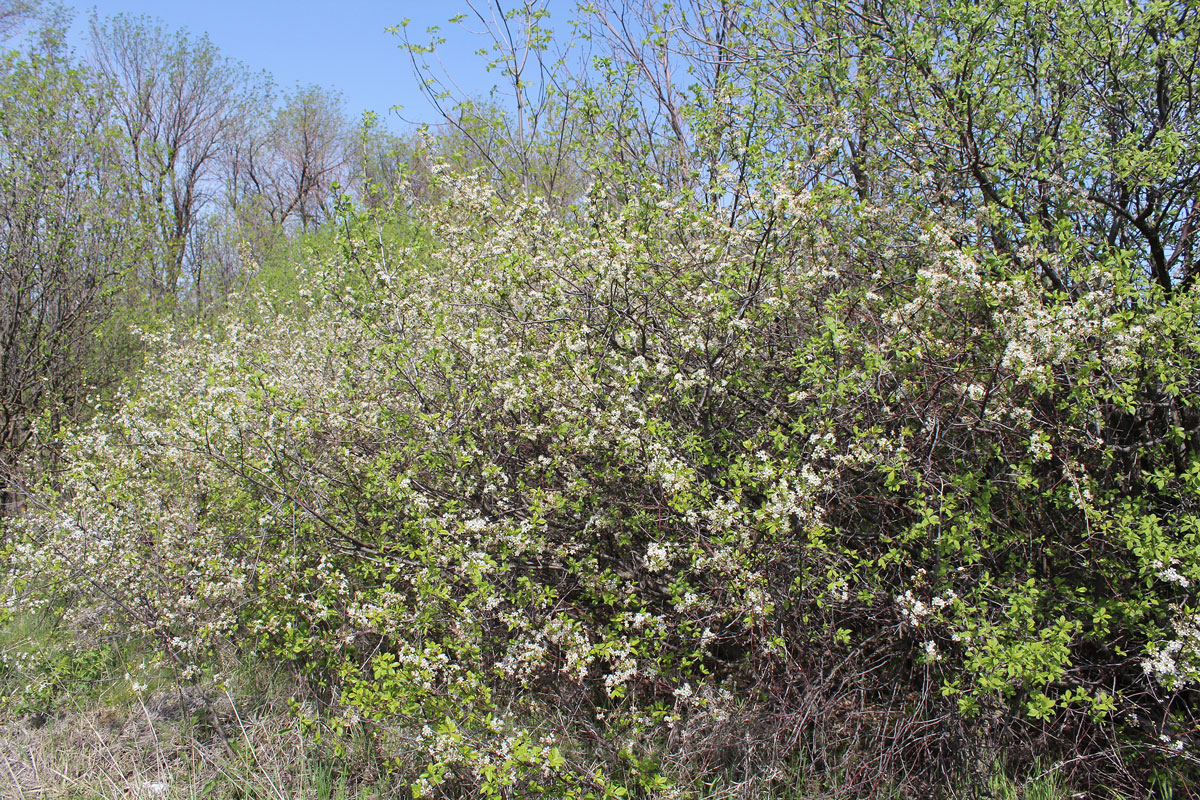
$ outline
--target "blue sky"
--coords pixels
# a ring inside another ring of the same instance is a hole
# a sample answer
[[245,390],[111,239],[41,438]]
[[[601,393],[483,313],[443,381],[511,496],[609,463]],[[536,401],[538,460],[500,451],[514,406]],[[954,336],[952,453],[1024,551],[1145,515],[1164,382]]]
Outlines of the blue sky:
[[411,0],[342,0],[336,4],[309,0],[209,0],[205,2],[168,2],[149,0],[96,0],[92,3],[75,5],[74,39],[80,43],[92,7],[102,18],[120,14],[153,16],[172,28],[186,28],[193,34],[205,33],[222,52],[256,71],[266,70],[282,90],[313,83],[342,93],[347,113],[354,119],[365,109],[385,114],[391,129],[400,131],[409,127],[389,108],[400,104],[402,117],[413,122],[435,122],[435,112],[419,92],[407,55],[399,49],[400,38],[385,31],[409,18],[415,41],[421,41],[426,27],[439,24],[448,40],[441,50],[442,59],[465,93],[484,96],[496,81],[484,71],[485,61],[473,53],[488,42],[446,21],[469,10],[462,0],[419,2]]

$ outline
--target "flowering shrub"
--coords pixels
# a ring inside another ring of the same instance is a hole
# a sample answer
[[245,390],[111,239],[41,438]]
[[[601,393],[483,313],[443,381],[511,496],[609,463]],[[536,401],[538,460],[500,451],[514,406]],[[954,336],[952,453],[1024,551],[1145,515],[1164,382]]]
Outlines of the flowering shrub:
[[349,220],[339,250],[308,264],[304,308],[229,317],[220,331],[165,336],[119,411],[71,437],[68,463],[11,553],[21,602],[36,602],[35,585],[66,580],[113,625],[148,634],[184,678],[202,675],[216,649],[234,646],[293,661],[335,707],[342,725],[367,728],[417,795],[676,796],[718,769],[763,776],[803,749],[844,766],[847,791],[938,785],[918,764],[967,768],[973,748],[999,745],[1080,756],[1109,780],[1135,785],[1164,759],[1180,777],[1194,770],[1192,687],[1200,668],[1195,587],[1200,584],[1199,300],[1193,292],[1164,293],[1131,277],[1119,253],[1076,274],[1074,293],[1049,292],[1035,273],[958,244],[956,230],[898,210],[826,214],[830,198],[777,186],[758,222],[736,226],[658,192],[612,210],[594,193],[566,223],[536,200],[502,206],[484,185],[444,174],[449,199],[429,212],[434,251],[380,249]]

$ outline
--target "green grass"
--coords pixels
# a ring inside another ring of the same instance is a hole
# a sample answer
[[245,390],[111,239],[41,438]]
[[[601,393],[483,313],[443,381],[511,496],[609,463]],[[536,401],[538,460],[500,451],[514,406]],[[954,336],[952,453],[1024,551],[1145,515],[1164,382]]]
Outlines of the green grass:
[[1044,767],[1039,764],[1022,780],[1011,775],[998,765],[993,769],[993,774],[989,782],[990,796],[996,800],[1067,800],[1073,796],[1073,792],[1062,779],[1058,770],[1052,767]]

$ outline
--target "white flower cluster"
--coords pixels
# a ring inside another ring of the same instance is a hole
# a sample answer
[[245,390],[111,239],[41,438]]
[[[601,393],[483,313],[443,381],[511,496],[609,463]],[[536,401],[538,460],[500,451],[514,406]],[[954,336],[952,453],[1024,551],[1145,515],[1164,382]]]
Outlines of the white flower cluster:
[[1142,661],[1142,667],[1145,674],[1167,689],[1177,691],[1200,683],[1200,614],[1174,620],[1175,638],[1151,646]]
[[667,549],[664,545],[657,543],[653,543],[647,548],[644,560],[647,569],[653,572],[662,572],[666,570],[669,562]]
[[931,598],[928,603],[916,596],[912,589],[908,589],[903,594],[895,596],[894,600],[903,621],[914,627],[920,627],[933,615],[950,606],[957,598],[956,593],[948,588],[943,594]]
[[1191,587],[1191,580],[1186,576],[1180,573],[1176,567],[1177,560],[1172,559],[1172,564],[1166,565],[1161,562],[1156,560],[1152,565],[1155,570],[1158,577],[1163,581],[1174,584],[1186,589]]

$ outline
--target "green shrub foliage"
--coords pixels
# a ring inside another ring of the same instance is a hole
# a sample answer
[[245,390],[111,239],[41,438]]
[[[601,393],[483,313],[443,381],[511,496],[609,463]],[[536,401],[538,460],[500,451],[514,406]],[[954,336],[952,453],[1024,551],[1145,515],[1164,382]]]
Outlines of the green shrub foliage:
[[[116,626],[137,625],[183,673],[200,675],[214,649],[230,644],[293,660],[326,687],[347,721],[417,743],[430,763],[408,765],[418,790],[449,783],[496,793],[517,782],[569,791],[616,791],[614,764],[661,783],[741,757],[770,757],[807,743],[835,750],[856,738],[889,743],[909,765],[982,741],[1030,742],[1107,759],[1106,775],[1127,778],[1155,763],[1189,764],[1192,691],[1200,670],[1194,586],[1200,581],[1200,462],[1196,454],[1197,298],[1131,283],[1120,263],[1095,265],[1075,298],[1047,292],[1039,277],[954,245],[954,230],[864,207],[856,217],[823,218],[821,197],[779,186],[766,224],[735,229],[686,205],[651,196],[614,214],[583,208],[568,226],[537,202],[501,207],[486,187],[458,177],[431,221],[441,243],[425,262],[373,256],[368,239],[347,238],[343,256],[309,266],[313,291],[304,312],[229,323],[220,333],[166,338],[122,410],[76,436],[54,514],[28,520],[24,574],[71,576]],[[879,706],[903,717],[882,723]]]
[[[1159,80],[1113,77],[1162,99],[1149,141],[1118,130],[1107,156],[1088,161],[1096,120],[1079,118],[1075,138],[973,139],[962,109],[980,98],[965,83],[947,94],[939,77],[974,74],[983,45],[1016,41],[1024,27],[982,26],[980,6],[946,6],[929,18],[909,8],[912,36],[858,54],[890,65],[881,107],[900,109],[868,158],[843,147],[865,128],[835,109],[774,104],[778,116],[811,110],[829,144],[798,154],[737,120],[762,169],[721,184],[719,170],[682,189],[605,173],[566,214],[539,198],[501,200],[488,184],[443,170],[412,246],[385,242],[374,218],[344,208],[336,244],[311,256],[290,304],[251,294],[221,328],[152,338],[146,370],[119,410],[70,437],[69,470],[46,485],[45,513],[23,519],[11,556],[22,602],[62,602],[36,586],[70,584],[115,627],[135,626],[185,678],[200,679],[229,647],[289,660],[306,673],[345,729],[366,730],[416,796],[682,797],[718,775],[770,783],[825,772],[847,793],[944,794],[1004,753],[1026,764],[1053,759],[1073,784],[1141,795],[1154,783],[1194,786],[1200,647],[1200,298],[1193,289],[1187,197],[1172,193],[1195,176],[1195,145],[1179,137],[1191,91],[1181,54],[1196,46],[1194,17],[1148,5],[1121,18],[1148,37],[1105,38],[1130,65],[1153,65]],[[991,130],[1023,131],[1044,123],[1025,84],[996,82]],[[828,42],[845,19],[884,26],[897,7],[845,18],[829,13],[776,17],[773,29]],[[762,109],[791,90],[745,73],[717,87]],[[820,79],[825,51],[795,70],[796,86],[864,89],[865,71]],[[706,97],[681,111],[705,149]],[[740,65],[781,64],[799,52],[779,44]],[[896,188],[836,176],[869,168]],[[905,105],[900,98],[917,91],[933,105]],[[921,184],[922,169],[957,183]],[[1042,214],[1023,213],[1042,191]],[[1078,98],[1055,85],[1064,109]]]

